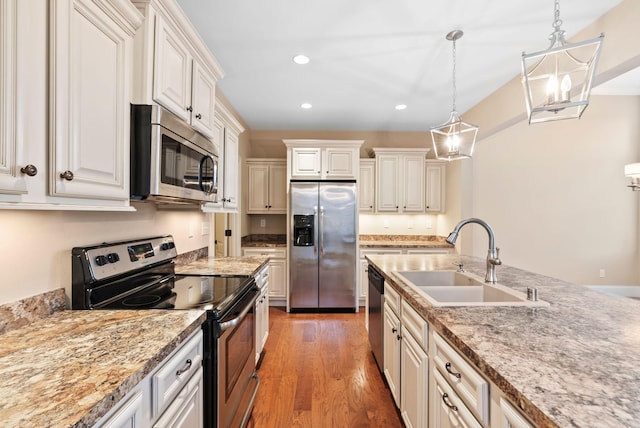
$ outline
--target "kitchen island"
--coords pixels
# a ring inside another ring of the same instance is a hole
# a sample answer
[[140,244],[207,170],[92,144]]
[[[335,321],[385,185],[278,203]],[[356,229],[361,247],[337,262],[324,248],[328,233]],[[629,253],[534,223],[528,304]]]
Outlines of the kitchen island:
[[551,304],[545,308],[511,307],[432,307],[423,296],[393,272],[407,270],[453,270],[452,263],[463,262],[465,271],[484,278],[486,264],[484,259],[453,255],[368,255],[367,259],[385,276],[385,287],[392,287],[443,337],[468,360],[535,424],[542,427],[597,426],[606,427],[637,426],[640,419],[640,333],[640,303],[631,299],[610,297],[581,286],[507,266],[497,266],[498,282],[523,293],[530,287],[538,288],[540,299]]

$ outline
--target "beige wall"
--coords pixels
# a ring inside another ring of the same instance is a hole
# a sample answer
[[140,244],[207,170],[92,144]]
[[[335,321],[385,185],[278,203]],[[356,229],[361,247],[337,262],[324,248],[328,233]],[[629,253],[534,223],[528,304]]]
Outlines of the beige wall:
[[[480,142],[473,157],[473,171],[470,185],[473,190],[473,215],[487,221],[495,230],[497,246],[501,247],[501,257],[504,263],[578,283],[589,284],[638,284],[640,280],[638,268],[638,195],[627,187],[628,181],[623,174],[624,164],[640,160],[640,97],[592,96],[590,104],[581,119],[530,125],[523,121]],[[479,226],[465,226],[473,229],[473,254],[484,257],[487,250],[487,235]],[[599,278],[600,269],[605,269],[606,278]]]
[[211,214],[204,214],[198,209],[159,210],[151,203],[134,203],[137,212],[24,211],[12,210],[0,210],[0,268],[2,275],[0,282],[0,304],[10,302],[57,288],[65,288],[66,296],[71,297],[71,249],[75,246],[91,245],[106,241],[114,241],[133,238],[172,234],[175,239],[178,252],[182,253],[208,246],[209,236],[201,234],[203,222],[208,222]]

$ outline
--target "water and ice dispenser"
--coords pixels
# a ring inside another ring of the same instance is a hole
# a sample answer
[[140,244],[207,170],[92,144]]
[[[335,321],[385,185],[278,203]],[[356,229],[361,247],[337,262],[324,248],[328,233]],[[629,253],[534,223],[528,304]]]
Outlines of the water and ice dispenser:
[[294,215],[293,220],[294,246],[314,246],[314,215]]

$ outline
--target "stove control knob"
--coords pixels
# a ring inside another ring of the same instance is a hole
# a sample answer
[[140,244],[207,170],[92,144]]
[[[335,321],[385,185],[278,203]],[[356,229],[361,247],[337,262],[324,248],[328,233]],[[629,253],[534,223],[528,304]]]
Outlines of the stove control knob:
[[115,263],[119,261],[119,255],[116,253],[111,253],[107,255],[107,259],[109,263]]
[[103,255],[100,255],[95,257],[95,261],[98,266],[102,266],[107,264],[108,262],[108,261],[107,257]]
[[165,251],[166,251],[175,247],[174,243],[172,242],[166,242],[162,244],[161,243],[160,250]]

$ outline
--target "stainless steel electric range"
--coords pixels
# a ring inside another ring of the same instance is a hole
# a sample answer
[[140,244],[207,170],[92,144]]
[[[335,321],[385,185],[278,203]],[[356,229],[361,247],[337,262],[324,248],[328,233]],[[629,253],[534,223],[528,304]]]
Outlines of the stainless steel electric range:
[[259,292],[253,277],[203,276],[175,275],[174,269],[177,253],[172,236],[155,237],[72,248],[72,309],[160,309],[165,310],[198,309],[206,310],[208,320],[202,325],[204,336],[204,426],[209,428],[242,427],[247,425],[259,384],[259,378],[255,370],[255,327],[254,308]]

